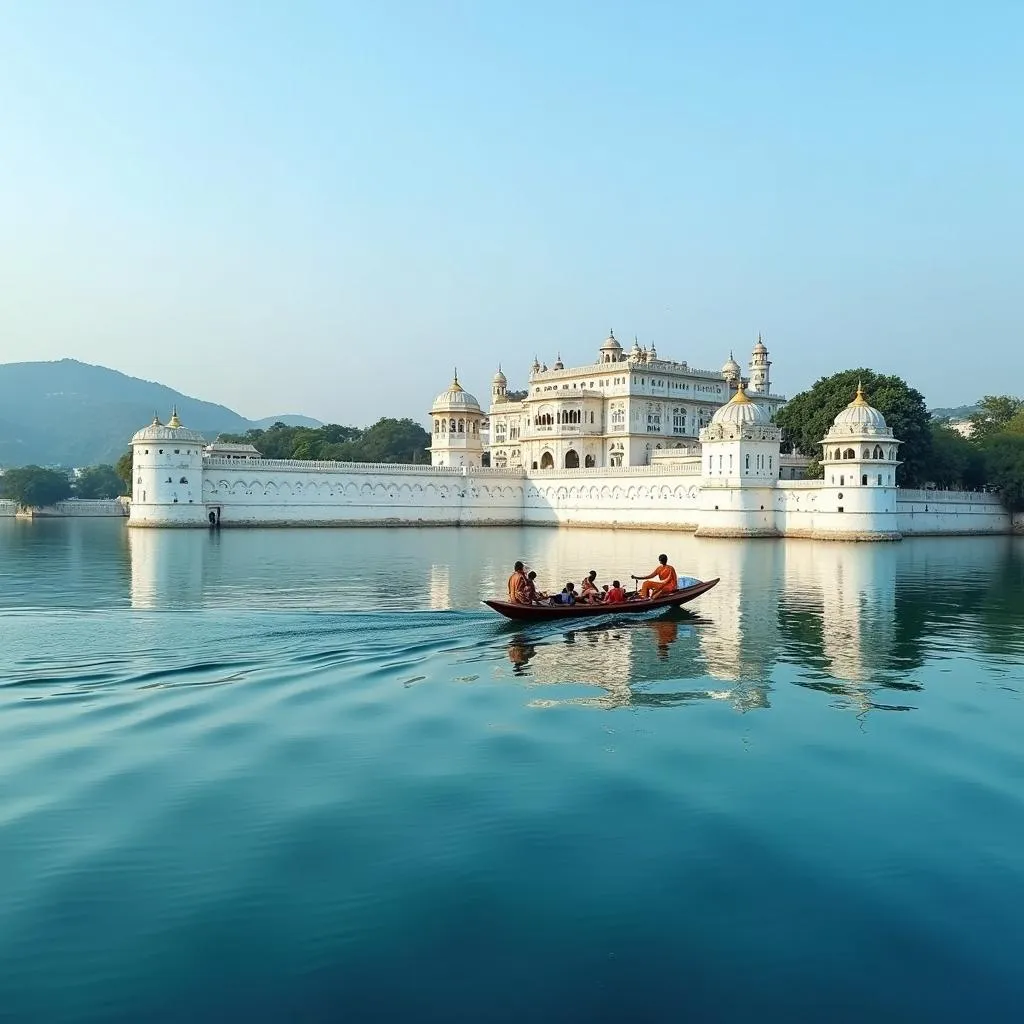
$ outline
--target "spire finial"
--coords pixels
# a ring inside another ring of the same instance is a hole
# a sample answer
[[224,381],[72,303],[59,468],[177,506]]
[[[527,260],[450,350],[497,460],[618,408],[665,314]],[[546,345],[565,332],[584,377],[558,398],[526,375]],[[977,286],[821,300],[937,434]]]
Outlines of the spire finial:
[[181,424],[175,404],[172,408],[172,412],[171,417],[167,424],[169,428],[175,429],[179,428]]
[[858,405],[868,405],[867,401],[863,392],[862,382],[859,378],[856,395],[853,404]]

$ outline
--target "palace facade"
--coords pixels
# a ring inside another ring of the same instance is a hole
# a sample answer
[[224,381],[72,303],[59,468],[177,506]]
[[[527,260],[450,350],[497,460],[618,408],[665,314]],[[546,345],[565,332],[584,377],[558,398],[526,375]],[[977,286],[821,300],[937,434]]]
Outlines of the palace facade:
[[511,393],[501,367],[493,377],[488,412],[456,380],[436,398],[431,410],[432,432],[431,457],[433,465],[539,470],[644,466],[656,461],[658,452],[692,448],[717,410],[729,401],[738,388],[745,387],[750,400],[772,417],[786,398],[771,392],[769,352],[760,337],[753,348],[746,376],[731,355],[719,371],[691,368],[687,362],[661,358],[654,345],[642,348],[636,341],[627,353],[612,332],[599,348],[594,363],[566,368],[558,356],[550,369],[534,359],[524,393]]

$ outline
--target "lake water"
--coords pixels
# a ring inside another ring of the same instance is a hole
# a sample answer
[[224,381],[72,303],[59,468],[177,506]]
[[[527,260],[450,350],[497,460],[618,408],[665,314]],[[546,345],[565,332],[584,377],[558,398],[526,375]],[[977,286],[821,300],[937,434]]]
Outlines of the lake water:
[[[688,535],[539,530],[130,531],[119,521],[0,521],[0,1019],[16,1021],[899,1021],[1020,1020],[1024,934],[1024,538],[921,539],[890,545],[700,541]],[[480,598],[501,592],[513,559],[524,556],[550,585],[598,568],[604,578],[649,570],[663,549],[683,573],[723,580],[685,615],[596,625],[515,627],[481,608]]]

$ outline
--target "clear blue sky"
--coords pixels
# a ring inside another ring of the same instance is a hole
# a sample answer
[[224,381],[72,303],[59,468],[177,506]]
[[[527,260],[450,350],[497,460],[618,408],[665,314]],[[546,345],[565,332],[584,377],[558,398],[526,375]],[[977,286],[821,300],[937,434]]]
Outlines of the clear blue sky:
[[758,329],[767,336],[778,388],[792,395],[823,374],[859,363],[907,376],[935,406],[959,403],[996,390],[1024,393],[1024,130],[1024,4],[1017,2],[698,3],[296,2],[26,2],[6,6],[0,40],[0,361],[73,356],[165,383],[253,416],[298,411],[335,421],[364,423],[384,414],[421,417],[457,362],[465,385],[484,399],[497,361],[519,386],[535,353],[550,363],[559,349],[567,364],[590,360],[610,327],[699,367],[718,367],[733,348],[745,362]]

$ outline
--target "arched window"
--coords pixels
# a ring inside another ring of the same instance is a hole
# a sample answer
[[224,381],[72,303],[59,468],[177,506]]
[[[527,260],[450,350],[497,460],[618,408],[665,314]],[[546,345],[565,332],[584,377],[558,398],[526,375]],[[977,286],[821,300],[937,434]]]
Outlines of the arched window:
[[564,463],[565,469],[574,469],[579,468],[579,455],[574,449],[570,449],[565,454]]
[[880,460],[884,458],[884,453],[880,446],[876,445],[873,452],[873,458],[876,460]]
[[869,449],[865,448],[863,451],[863,457],[865,460],[870,459],[871,455]]
[[750,466],[750,458],[749,454],[745,454],[745,470],[749,472]]
[[552,453],[546,451],[542,455],[540,462],[540,469],[552,469],[554,464]]
[[863,475],[862,476],[862,486],[867,486],[868,482],[868,478],[866,474],[865,474]]
[[845,475],[840,475],[840,486],[844,486],[845,484]]
[[877,485],[880,486],[882,485],[882,474],[878,474],[877,477]]
[[186,486],[188,482],[186,477],[182,476],[179,481],[180,484],[186,484]]
[[458,432],[461,434],[465,432],[465,421],[462,419],[458,419]]
[[835,449],[835,450],[833,458],[838,461],[841,457],[841,453],[839,449]]
[[456,420],[452,418],[449,422],[449,431],[454,433],[456,430]]
[[595,467],[596,463],[595,459],[593,455],[586,455],[585,457],[584,464],[585,468],[591,468]]
[[846,460],[855,459],[856,455],[855,450],[851,448],[847,448],[843,453],[843,459]]

